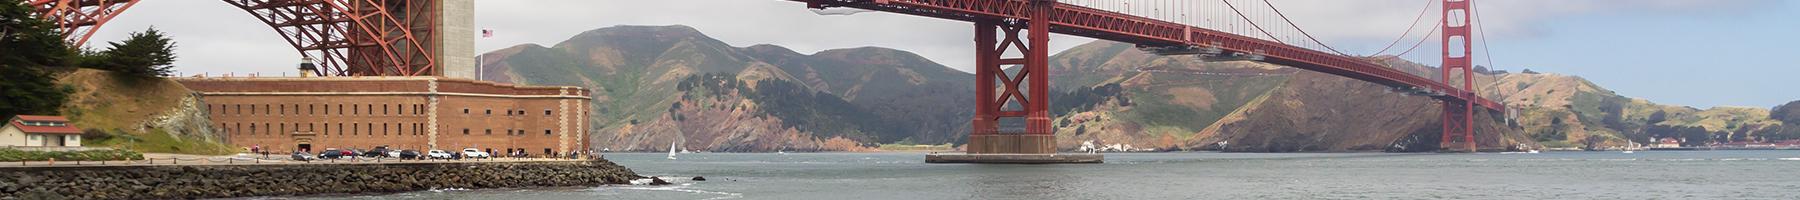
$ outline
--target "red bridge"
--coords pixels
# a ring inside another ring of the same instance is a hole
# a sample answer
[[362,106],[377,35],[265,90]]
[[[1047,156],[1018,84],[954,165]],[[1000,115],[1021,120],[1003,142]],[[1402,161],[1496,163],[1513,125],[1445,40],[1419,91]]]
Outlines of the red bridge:
[[[1441,27],[1445,46],[1442,69],[1444,82],[1400,71],[1368,60],[1180,23],[1049,0],[792,0],[805,3],[811,8],[846,7],[970,22],[975,24],[977,91],[977,108],[967,151],[972,154],[999,153],[1055,153],[1054,137],[1048,110],[1048,91],[1034,88],[1048,88],[1048,34],[1057,33],[1136,44],[1141,48],[1164,54],[1200,54],[1245,56],[1265,62],[1332,74],[1408,90],[1421,91],[1441,101],[1444,110],[1442,146],[1447,148],[1460,143],[1470,151],[1475,149],[1473,130],[1475,108],[1479,107],[1498,112],[1506,111],[1503,105],[1476,95],[1473,85],[1469,16],[1471,3],[1466,0],[1443,0],[1444,19]],[[1027,124],[1023,133],[1001,133],[997,121],[1008,117],[1024,117]],[[1157,9],[1166,15],[1174,10],[1166,1],[1159,5],[1136,7]],[[1021,71],[1009,76],[1003,70],[1006,65],[1022,65]],[[1023,53],[1024,58],[1001,58],[1009,49]],[[1451,84],[1452,76],[1458,70],[1461,74],[1461,86]],[[1007,110],[1007,101],[1024,105],[1023,109]],[[1000,87],[984,86],[997,80]],[[1450,139],[1456,136],[1463,138],[1460,142]],[[1460,41],[1460,49],[1451,45]]]
[[[1240,26],[1234,28],[1264,33],[1267,39],[1176,22],[1194,15],[1193,1],[1136,1],[1158,5],[1129,5],[1133,1],[1110,0],[1082,0],[1083,5],[1047,0],[793,0],[817,9],[841,7],[906,14],[975,23],[977,93],[978,101],[967,151],[972,154],[1055,154],[1048,98],[1048,80],[1048,34],[1055,33],[1136,44],[1141,49],[1167,55],[1194,54],[1217,58],[1253,60],[1331,74],[1379,84],[1439,99],[1444,110],[1441,148],[1474,151],[1474,109],[1486,109],[1493,113],[1506,113],[1505,105],[1478,96],[1473,87],[1471,17],[1473,10],[1470,0],[1443,0],[1440,26],[1443,48],[1440,80],[1404,72],[1364,58],[1341,54],[1313,38],[1290,21],[1291,28],[1312,43],[1290,44],[1253,21],[1230,0],[1222,0],[1224,8],[1214,5],[1203,9],[1234,13],[1255,30]],[[225,0],[271,26],[303,55],[323,55],[321,76],[393,76],[444,75],[437,55],[443,54],[434,46],[438,29],[428,15],[407,13],[433,12],[431,0]],[[80,45],[99,27],[138,0],[21,0],[36,8],[40,16],[57,23],[70,42]],[[1003,132],[999,125],[1000,118],[1025,118],[1024,132]],[[1022,66],[1017,74],[1006,74],[1003,66]],[[1279,16],[1279,10],[1264,0],[1262,4]],[[1024,55],[1019,58],[1003,58],[1008,51]],[[1135,13],[1157,13],[1158,19]],[[1117,7],[1110,10],[1095,7]]]

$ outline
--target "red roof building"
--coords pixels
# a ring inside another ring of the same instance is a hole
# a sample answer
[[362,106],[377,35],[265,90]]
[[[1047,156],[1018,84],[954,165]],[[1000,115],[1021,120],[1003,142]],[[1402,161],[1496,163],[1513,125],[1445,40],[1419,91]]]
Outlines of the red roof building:
[[60,116],[50,116],[18,115],[8,120],[0,129],[0,146],[80,146],[82,130],[72,125],[67,118]]

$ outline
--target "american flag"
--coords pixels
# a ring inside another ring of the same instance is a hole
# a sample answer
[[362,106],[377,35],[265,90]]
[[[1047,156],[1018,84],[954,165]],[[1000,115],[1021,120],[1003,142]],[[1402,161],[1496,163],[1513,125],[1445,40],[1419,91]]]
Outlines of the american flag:
[[493,31],[489,29],[483,29],[482,32],[482,37],[484,38],[488,38],[493,37]]

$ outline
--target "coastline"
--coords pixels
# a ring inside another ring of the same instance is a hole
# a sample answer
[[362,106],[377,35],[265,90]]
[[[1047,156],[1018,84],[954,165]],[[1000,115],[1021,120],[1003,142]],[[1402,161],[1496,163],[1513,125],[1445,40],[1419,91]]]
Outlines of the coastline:
[[158,199],[352,195],[382,194],[452,188],[469,189],[592,186],[615,184],[629,184],[632,179],[643,178],[629,169],[605,159],[507,162],[434,162],[400,163],[220,165],[141,165],[14,167],[0,168],[0,199]]

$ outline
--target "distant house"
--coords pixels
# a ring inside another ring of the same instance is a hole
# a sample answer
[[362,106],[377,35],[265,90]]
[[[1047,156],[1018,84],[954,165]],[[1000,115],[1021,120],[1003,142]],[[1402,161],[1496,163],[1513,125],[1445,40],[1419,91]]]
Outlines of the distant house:
[[1681,141],[1677,139],[1673,138],[1663,138],[1658,141],[1658,143],[1651,145],[1651,148],[1679,148]]
[[67,118],[59,116],[47,116],[19,115],[12,118],[0,128],[0,146],[45,146],[68,147],[81,147],[81,130],[69,123]]

